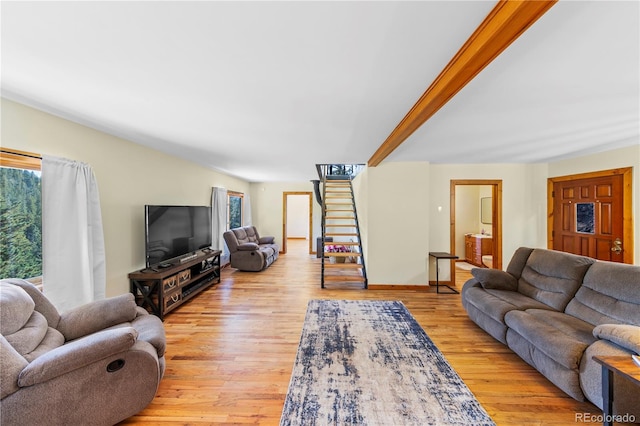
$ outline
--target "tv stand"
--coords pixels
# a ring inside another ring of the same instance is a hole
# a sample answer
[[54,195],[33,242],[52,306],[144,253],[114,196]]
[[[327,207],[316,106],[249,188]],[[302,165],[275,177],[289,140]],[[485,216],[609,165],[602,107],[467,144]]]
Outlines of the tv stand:
[[144,308],[161,319],[168,313],[189,300],[213,284],[220,282],[220,259],[221,251],[217,250],[199,252],[187,259],[182,259],[166,268],[151,270],[146,268],[132,272],[128,275],[130,282],[130,291],[135,296],[136,304]]

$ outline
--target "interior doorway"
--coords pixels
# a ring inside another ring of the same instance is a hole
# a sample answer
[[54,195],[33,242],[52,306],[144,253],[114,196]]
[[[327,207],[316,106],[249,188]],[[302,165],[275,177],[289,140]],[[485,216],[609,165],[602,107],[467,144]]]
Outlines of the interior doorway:
[[[475,266],[502,269],[502,180],[478,180],[451,180],[450,185],[450,247],[451,253],[457,255],[460,261],[470,261]],[[452,282],[455,282],[455,268],[451,267]],[[477,251],[487,246],[486,252],[477,252],[474,244],[478,244]],[[482,255],[490,257],[490,266],[488,259],[482,260]]]
[[287,240],[291,238],[308,240],[308,253],[311,254],[313,246],[312,242],[313,202],[312,192],[297,192],[283,192],[283,214],[282,253],[287,253]]

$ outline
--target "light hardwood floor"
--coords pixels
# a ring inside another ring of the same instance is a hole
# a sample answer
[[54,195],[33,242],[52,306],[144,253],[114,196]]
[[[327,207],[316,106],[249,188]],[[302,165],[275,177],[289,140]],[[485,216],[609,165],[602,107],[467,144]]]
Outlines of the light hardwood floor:
[[[282,256],[268,269],[260,273],[241,272],[228,268],[223,270],[221,283],[211,287],[167,316],[164,323],[167,335],[166,372],[155,398],[145,410],[121,424],[245,424],[278,425],[303,324],[307,303],[311,299],[340,299],[401,300],[425,330],[498,425],[575,425],[577,413],[601,414],[594,405],[575,401],[559,390],[507,348],[489,336],[470,321],[461,305],[459,295],[437,294],[431,290],[364,290],[358,285],[327,284],[327,288],[321,290],[319,282],[319,260],[307,253],[308,241],[292,240],[288,242],[288,253]],[[458,289],[469,276],[469,272],[459,271],[456,275]]]

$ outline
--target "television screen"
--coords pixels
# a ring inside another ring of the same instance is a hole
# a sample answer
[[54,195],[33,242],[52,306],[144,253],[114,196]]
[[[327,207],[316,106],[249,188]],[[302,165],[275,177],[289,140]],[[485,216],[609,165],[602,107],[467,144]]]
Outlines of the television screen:
[[211,222],[211,208],[204,206],[164,206],[146,205],[145,210],[146,234],[146,263],[147,267],[154,265],[210,247],[212,243]]

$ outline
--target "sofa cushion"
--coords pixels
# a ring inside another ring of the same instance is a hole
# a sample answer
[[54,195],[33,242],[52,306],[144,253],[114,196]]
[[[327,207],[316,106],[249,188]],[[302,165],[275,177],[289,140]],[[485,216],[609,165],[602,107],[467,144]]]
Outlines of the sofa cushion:
[[23,355],[26,360],[30,362],[34,360],[40,356],[52,350],[61,346],[65,344],[65,339],[63,335],[57,330],[49,326],[45,335],[36,348],[30,352]]
[[39,344],[41,343],[48,331],[48,327],[45,317],[38,312],[33,311],[27,323],[19,330],[14,333],[5,335],[8,342],[23,356],[36,349]]
[[582,356],[587,347],[597,340],[593,335],[593,326],[569,315],[559,312],[547,310],[530,309],[526,311],[511,311],[505,315],[505,321],[508,327],[516,332],[551,359],[568,369],[575,369],[579,367]]
[[35,310],[29,320],[21,329],[14,333],[5,335],[6,340],[12,345],[17,352],[30,362],[39,356],[47,352],[64,344],[65,340],[63,335],[59,331],[48,326],[47,322],[44,316]]
[[275,250],[272,246],[264,245],[262,246],[260,246],[260,251],[262,251],[264,253],[265,257],[270,257],[274,256],[275,252]]
[[243,228],[236,228],[231,230],[235,236],[239,244],[250,242],[250,241],[247,235],[246,228],[242,227]]
[[518,292],[545,304],[559,311],[563,311],[578,290],[587,271],[594,262],[591,258],[556,251],[540,249],[534,249],[528,258],[518,283]]
[[463,305],[467,312],[470,319],[494,338],[504,344],[506,344],[506,337],[507,329],[506,325],[491,318],[484,312],[463,300]]
[[256,228],[252,226],[247,226],[245,227],[235,228],[231,230],[235,235],[237,239],[239,244],[248,243],[248,242],[253,243],[258,243],[259,239]]
[[32,298],[21,288],[17,286],[5,283],[0,283],[0,334],[5,335],[9,335],[14,333],[21,329],[29,321],[34,310],[35,304]]
[[491,318],[501,323],[504,323],[505,314],[513,310],[523,310],[536,308],[539,309],[549,309],[549,307],[517,292],[505,290],[493,289],[486,289],[479,287],[472,287],[465,291],[465,300],[471,305],[483,312]]
[[474,278],[476,278],[483,288],[488,289],[498,289],[515,291],[518,284],[516,278],[510,274],[501,270],[482,268],[474,268],[470,271]]
[[597,261],[589,270],[585,276],[583,284],[566,308],[567,313],[595,325],[610,323],[611,324],[631,324],[640,326],[640,266],[629,265],[611,262]]
[[253,226],[247,226],[246,228],[245,226],[247,237],[249,241],[250,242],[259,243],[260,238],[256,228]]
[[519,280],[522,272],[527,261],[533,250],[533,248],[521,247],[516,250],[507,267],[506,271],[517,279]]
[[57,328],[60,320],[60,314],[53,304],[49,301],[42,291],[41,291],[34,285],[26,280],[14,278],[9,278],[1,280],[2,283],[8,284],[22,288],[29,296],[35,304],[34,310],[40,312],[47,320],[49,327]]
[[530,365],[532,366],[552,383],[573,398],[579,401],[585,401],[585,396],[580,385],[580,374],[578,369],[568,369],[550,357],[539,348],[535,346],[513,329],[508,328],[506,334],[506,339],[508,347]]

